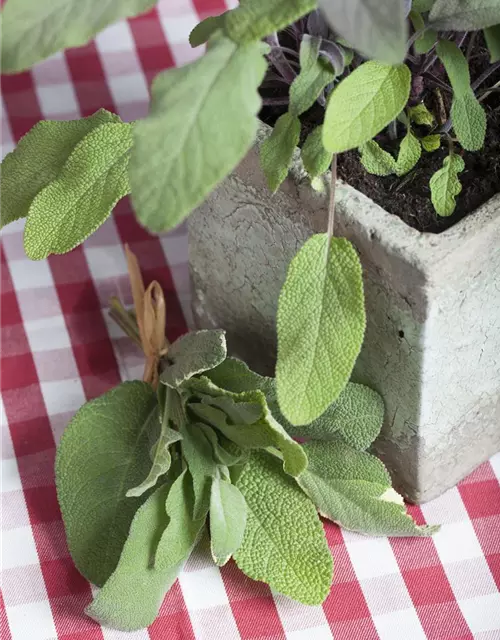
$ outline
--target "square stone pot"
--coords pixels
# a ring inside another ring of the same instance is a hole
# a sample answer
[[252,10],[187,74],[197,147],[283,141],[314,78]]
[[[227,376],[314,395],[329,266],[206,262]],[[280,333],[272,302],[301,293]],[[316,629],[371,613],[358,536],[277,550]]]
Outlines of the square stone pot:
[[[373,387],[383,396],[386,406],[385,425],[375,448],[392,473],[397,487],[411,502],[420,503],[436,497],[500,449],[500,195],[495,196],[474,213],[439,235],[418,232],[353,188],[338,181],[335,234],[350,239],[359,252],[364,269],[367,322],[365,342],[352,378]],[[327,230],[327,196],[312,191],[296,152],[291,174],[277,194],[270,195],[259,165],[258,148],[271,129],[262,125],[256,145],[239,166],[189,219],[189,254],[192,283],[194,323],[201,328],[225,328],[230,350],[261,373],[273,373],[276,340],[275,319],[278,298],[289,262],[310,235]]]

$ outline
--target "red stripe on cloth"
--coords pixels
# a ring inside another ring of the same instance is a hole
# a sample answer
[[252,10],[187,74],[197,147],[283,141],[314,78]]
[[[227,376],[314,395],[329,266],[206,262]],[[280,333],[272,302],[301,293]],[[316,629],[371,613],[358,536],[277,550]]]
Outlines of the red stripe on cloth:
[[201,20],[206,17],[219,15],[227,10],[226,4],[224,0],[191,0]]
[[1,86],[2,96],[5,103],[7,115],[12,133],[16,141],[28,132],[42,117],[35,89],[34,81],[31,72],[27,71],[20,74],[12,75],[3,75],[1,78]]
[[157,10],[154,9],[147,14],[135,17],[129,21],[138,56],[146,78],[148,87],[157,74],[175,65],[175,63],[171,49],[165,37],[158,15]]
[[188,611],[182,594],[179,582],[177,580],[165,597],[156,620],[148,628],[150,640],[195,640],[195,637]]
[[2,591],[0,588],[0,637],[4,640],[12,640],[12,638],[9,627],[6,613],[4,601]]

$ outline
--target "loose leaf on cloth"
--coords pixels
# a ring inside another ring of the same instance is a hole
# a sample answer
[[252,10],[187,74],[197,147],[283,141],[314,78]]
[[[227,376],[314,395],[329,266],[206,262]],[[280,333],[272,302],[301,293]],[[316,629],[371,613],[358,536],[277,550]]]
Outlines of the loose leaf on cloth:
[[260,163],[270,189],[272,193],[275,193],[288,174],[288,170],[292,160],[294,150],[299,141],[301,124],[299,118],[288,111],[279,117],[274,126],[270,137],[265,140],[262,145],[260,151]]
[[[263,449],[272,447],[280,451],[283,457],[283,467],[286,473],[296,476],[303,472],[307,465],[307,459],[300,445],[292,439],[281,425],[274,418],[269,410],[263,392],[258,390],[234,395],[226,392],[226,397],[216,399],[215,406],[207,401],[200,403],[190,403],[189,407],[197,417],[202,419],[221,432],[227,438],[243,449]],[[230,420],[228,413],[232,409],[237,408],[239,403],[247,403],[249,402],[259,404],[261,408],[261,417],[252,424],[235,423]]]
[[490,52],[490,62],[492,63],[496,62],[500,60],[500,24],[491,27],[484,30],[484,35],[486,42],[488,48]]
[[354,47],[366,56],[391,64],[401,63],[405,57],[406,49],[407,29],[403,2],[398,0],[336,0],[319,0],[319,5],[334,29]]
[[194,48],[206,43],[212,35],[214,33],[219,29],[223,27],[226,12],[218,16],[209,16],[196,25],[190,33],[189,38],[190,45]]
[[100,31],[120,19],[130,17],[149,10],[155,5],[156,0],[129,0],[122,2],[115,0],[8,0],[2,11],[2,42],[1,53],[2,73],[15,73],[23,70],[64,48],[84,45]]
[[24,233],[24,245],[26,253],[33,260],[43,259],[52,253],[57,254],[68,252],[92,234],[109,216],[116,203],[129,192],[128,171],[129,151],[132,145],[132,126],[125,123],[110,123],[100,125],[85,136],[77,145],[67,160],[57,178],[39,192],[30,206]]
[[307,172],[312,179],[323,174],[329,167],[331,163],[333,154],[325,149],[322,140],[322,125],[314,128],[312,132],[307,137],[301,149],[301,157],[305,168]]
[[218,476],[213,481],[211,490],[210,513],[210,531],[212,556],[217,566],[223,566],[237,550],[242,542],[247,520],[247,506],[243,496],[238,488]]
[[276,369],[277,391],[280,409],[286,418],[294,425],[308,424],[317,418],[337,399],[348,380],[361,347],[366,323],[361,265],[357,254],[351,243],[343,238],[332,238],[329,244],[327,234],[319,234],[311,237],[292,260],[279,299],[277,318],[278,342],[278,355]]
[[493,26],[500,23],[500,3],[496,0],[436,0],[433,5],[429,15],[430,25],[439,30],[447,30],[462,31],[475,30]]
[[370,535],[409,536],[427,536],[435,532],[437,527],[416,525],[412,518],[406,512],[403,498],[392,489],[390,477],[383,464],[376,458],[365,452],[358,451],[339,440],[330,442],[311,442],[304,445],[309,461],[308,470],[297,479],[299,484],[315,504],[320,514],[332,520],[347,529]]
[[148,429],[152,427],[148,418],[156,409],[156,397],[151,387],[144,382],[135,381],[123,383],[98,398],[87,403],[78,411],[65,430],[57,451],[55,472],[58,499],[64,522],[70,553],[79,571],[92,583],[101,586],[115,570],[135,512],[143,502],[143,498],[126,498],[126,488],[137,485],[148,473],[150,466]]
[[401,142],[396,165],[396,173],[398,176],[402,176],[409,172],[417,163],[421,156],[421,146],[418,138],[414,135],[410,129],[409,129],[406,135]]
[[172,388],[176,388],[194,375],[210,370],[219,364],[225,359],[227,352],[225,334],[224,330],[202,330],[188,333],[177,340],[171,345],[168,351],[168,364],[165,368],[160,378],[162,383]]
[[87,134],[102,124],[120,122],[120,118],[104,109],[101,109],[91,116],[77,120],[63,121],[40,121],[20,140],[16,148],[5,157],[1,165],[0,202],[1,200],[0,221],[2,226],[26,216],[33,200],[40,191],[58,177],[66,161],[77,145]]
[[260,40],[266,36],[281,30],[316,8],[317,0],[253,0],[249,2],[243,2],[235,9],[227,13],[224,25],[226,34],[237,43],[249,43]]
[[314,506],[293,480],[282,473],[280,462],[265,453],[254,453],[239,478],[236,485],[243,495],[248,507],[247,523],[242,544],[233,556],[238,566],[250,578],[268,583],[272,589],[306,604],[317,605],[324,601],[329,592],[332,580],[333,564],[322,526]]
[[328,408],[326,412],[311,424],[294,428],[293,436],[316,440],[327,440],[341,438],[348,444],[356,449],[363,450],[367,449],[379,434],[382,427],[384,416],[384,403],[382,398],[378,393],[364,385],[350,382],[346,386],[335,403]]
[[191,476],[185,469],[173,484],[168,494],[165,505],[166,512],[169,517],[169,522],[158,543],[154,563],[155,569],[165,571],[176,567],[179,563],[183,563],[189,556],[200,537],[205,523],[206,514],[199,518],[194,517],[194,502]]
[[[241,160],[254,142],[258,124],[257,115],[261,105],[258,89],[267,67],[259,41],[240,47],[227,38],[215,37],[204,56],[190,64],[160,73],[152,84],[152,106],[149,116],[135,125],[133,149],[130,166],[130,176],[133,202],[140,221],[151,230],[157,232],[173,228],[180,223]],[[224,127],[219,121],[224,113]]]
[[391,154],[381,148],[379,144],[374,140],[371,140],[361,145],[360,149],[361,157],[360,159],[361,163],[368,172],[375,175],[386,176],[396,172],[396,161]]
[[170,445],[182,439],[181,433],[169,427],[168,391],[173,392],[169,389],[167,392],[167,403],[165,407],[161,424],[161,430],[159,438],[152,451],[153,453],[152,466],[146,478],[137,486],[127,491],[127,497],[136,497],[141,495],[150,488],[154,487],[160,477],[169,471],[171,464],[171,455],[169,449]]
[[289,94],[289,112],[297,116],[302,114],[310,108],[314,104],[321,92],[335,77],[335,71],[329,62],[324,57],[319,56],[322,39],[319,37],[313,37],[305,34],[301,42],[300,49],[300,71],[298,75],[291,84]]
[[133,631],[147,627],[153,622],[157,615],[165,595],[175,581],[182,567],[183,562],[162,569],[153,565],[154,555],[160,537],[167,526],[168,520],[164,505],[171,485],[165,484],[156,489],[136,513],[130,528],[130,532],[120,557],[117,567],[85,612],[102,625],[123,631]]
[[323,127],[323,142],[326,149],[334,153],[340,153],[359,146],[370,140],[399,115],[407,103],[410,92],[411,76],[410,71],[406,65],[391,66],[374,61],[369,61],[361,65],[339,83],[331,94],[327,105]]
[[440,134],[432,134],[419,139],[423,149],[428,152],[433,152],[440,148],[441,142],[441,138]]
[[437,213],[442,216],[448,216],[452,214],[456,205],[455,199],[462,189],[458,174],[465,169],[465,164],[463,159],[459,155],[453,154],[444,158],[443,167],[434,173],[430,180],[429,184],[431,192],[431,201]]
[[481,149],[484,143],[486,132],[487,122],[485,110],[474,94],[472,90],[461,96],[454,96],[451,109],[451,117],[454,131],[459,141],[463,148],[469,151],[473,151]]

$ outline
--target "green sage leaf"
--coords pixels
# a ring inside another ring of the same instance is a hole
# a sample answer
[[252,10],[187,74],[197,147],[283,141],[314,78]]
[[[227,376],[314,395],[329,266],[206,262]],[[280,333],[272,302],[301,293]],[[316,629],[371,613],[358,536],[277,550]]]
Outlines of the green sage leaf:
[[305,168],[307,172],[312,179],[321,175],[327,171],[331,163],[333,154],[325,149],[322,139],[322,125],[314,128],[305,141],[301,149],[301,157]]
[[266,36],[281,30],[316,8],[316,0],[253,0],[249,2],[242,2],[238,7],[227,14],[224,25],[226,34],[236,43],[250,43],[260,40]]
[[359,146],[370,140],[399,115],[407,103],[410,91],[411,75],[407,65],[391,66],[374,61],[370,61],[361,65],[339,83],[330,96],[326,109],[323,130],[323,142],[326,149],[334,153],[340,153]]
[[455,97],[463,96],[470,91],[470,77],[469,68],[467,60],[462,52],[455,42],[446,40],[440,40],[437,46],[436,51],[445,68],[453,89]]
[[[159,73],[152,86],[152,103],[150,115],[134,126],[134,145],[130,166],[130,176],[133,202],[140,221],[151,230],[157,232],[173,228],[183,220],[241,160],[254,142],[258,124],[256,116],[260,109],[261,101],[257,90],[267,68],[259,42],[238,46],[227,38],[216,38],[203,57],[190,64]],[[220,123],[220,115],[224,113],[224,127]]]
[[279,461],[264,453],[253,454],[237,481],[237,486],[245,499],[248,509],[247,522],[242,543],[234,555],[238,567],[252,579],[265,582],[277,591],[305,604],[317,605],[324,601],[329,592],[332,580],[333,563],[320,520],[312,503],[291,478],[282,473]]
[[301,123],[297,116],[287,112],[279,117],[274,126],[271,136],[265,140],[261,146],[260,153],[260,161],[261,167],[265,175],[270,190],[275,193],[288,174],[288,170],[292,160],[294,150],[299,141]]
[[5,157],[1,165],[2,179],[0,185],[0,198],[1,202],[0,223],[2,227],[16,220],[27,216],[30,206],[36,195],[58,177],[64,165],[79,142],[89,133],[102,124],[121,122],[118,116],[102,109],[90,116],[79,120],[61,121],[40,121],[20,140],[16,148]]
[[434,29],[426,28],[425,23],[420,13],[414,10],[412,10],[409,15],[411,22],[416,32],[422,31],[421,35],[416,39],[413,46],[416,53],[421,54],[427,53],[434,45],[437,39],[437,33]]
[[437,30],[448,30],[465,31],[481,29],[493,26],[500,23],[500,3],[496,0],[435,0],[429,15],[430,24]]
[[391,154],[381,148],[379,144],[374,139],[362,144],[359,150],[361,154],[360,161],[364,168],[371,174],[382,176],[387,176],[396,172],[396,161]]
[[169,522],[160,539],[157,547],[154,562],[155,570],[166,571],[176,567],[187,559],[200,538],[205,522],[206,514],[199,518],[193,517],[194,509],[193,487],[190,474],[185,469],[172,485],[168,494],[165,505],[166,512],[169,517]]
[[30,205],[24,233],[24,246],[27,256],[34,260],[41,260],[52,254],[61,254],[69,251],[82,242],[98,228],[109,216],[116,203],[129,192],[128,171],[129,151],[132,145],[131,125],[123,123],[111,123],[98,126],[85,136],[77,145],[65,163],[58,177],[39,192]]
[[396,165],[396,173],[398,176],[402,176],[409,172],[417,163],[421,156],[421,146],[418,139],[409,128],[408,132],[401,142]]
[[26,69],[62,49],[84,45],[100,31],[120,19],[130,17],[149,10],[154,6],[157,0],[127,0],[127,2],[104,2],[97,0],[8,0],[2,11],[2,39],[1,56],[3,73],[15,73]]
[[[307,460],[301,446],[291,438],[285,430],[274,418],[269,410],[264,394],[259,390],[235,394],[226,393],[213,400],[207,400],[202,403],[189,403],[189,409],[193,411],[197,417],[205,421],[218,430],[227,438],[243,449],[265,449],[272,446],[283,454],[283,467],[286,473],[295,476],[299,475],[307,467]],[[245,422],[238,410],[240,406],[248,403],[257,404],[260,408],[260,417],[251,423]],[[235,419],[232,421],[230,415]]]
[[197,374],[210,370],[225,360],[227,352],[225,334],[224,330],[202,330],[194,332],[190,332],[182,336],[171,345],[168,352],[168,363],[162,373],[160,379],[163,384],[176,389],[186,380]]
[[207,42],[214,33],[219,29],[223,27],[225,18],[227,12],[217,16],[210,16],[206,18],[194,27],[189,36],[189,40],[191,47],[195,48]]
[[211,490],[210,513],[210,529],[212,557],[218,566],[223,566],[239,548],[243,539],[247,517],[247,506],[243,496],[237,487],[217,476],[213,481]]
[[174,443],[181,440],[182,436],[178,431],[174,430],[169,427],[169,410],[168,391],[173,392],[169,389],[167,392],[167,402],[162,419],[161,429],[159,438],[153,450],[152,466],[147,476],[138,486],[128,490],[126,496],[129,497],[137,497],[141,495],[150,488],[154,487],[159,477],[167,473],[171,465],[171,457],[169,447]]
[[496,62],[500,60],[500,23],[484,30],[484,35],[486,42],[488,48],[490,53],[490,62],[492,63]]
[[277,393],[281,411],[293,425],[308,424],[317,418],[336,400],[347,383],[362,344],[366,322],[364,306],[362,271],[358,256],[352,244],[344,238],[333,238],[329,243],[326,233],[311,236],[291,262],[285,283],[280,294],[277,318],[278,342],[278,356],[276,368]]
[[459,155],[453,154],[444,158],[443,167],[434,173],[429,182],[432,203],[437,213],[442,216],[448,216],[452,214],[456,205],[455,197],[462,191],[462,186],[458,177],[458,174],[465,169],[465,163]]
[[133,517],[145,498],[126,498],[126,491],[129,486],[135,486],[147,475],[150,466],[148,430],[155,425],[148,419],[156,410],[156,397],[150,386],[142,382],[124,382],[98,398],[87,403],[78,411],[65,430],[58,448],[55,468],[57,492],[70,552],[76,566],[86,579],[100,587],[116,569]]
[[376,458],[365,452],[357,451],[341,441],[327,443],[313,442],[304,445],[309,459],[309,469],[297,479],[299,484],[317,507],[320,514],[332,520],[347,529],[370,535],[409,536],[427,536],[437,531],[438,527],[416,525],[412,518],[406,512],[403,498],[392,489],[390,477],[383,464]]
[[308,425],[294,428],[293,433],[294,437],[326,441],[341,438],[348,444],[356,449],[363,450],[367,449],[379,434],[382,427],[385,409],[383,400],[377,392],[363,385],[355,383],[348,383],[336,402],[332,405],[315,421]]
[[313,106],[323,89],[334,79],[336,74],[329,62],[319,55],[321,41],[321,37],[313,37],[305,34],[302,39],[300,47],[300,71],[298,75],[291,84],[289,94],[289,110],[291,114],[299,116]]
[[425,13],[431,10],[432,6],[433,6],[434,0],[412,0],[412,9],[419,13]]
[[175,581],[182,568],[183,562],[161,569],[152,565],[152,558],[160,537],[167,526],[168,517],[165,511],[165,504],[170,486],[162,485],[151,494],[135,515],[130,528],[130,532],[123,549],[117,567],[86,611],[88,615],[102,625],[123,631],[133,631],[145,628],[153,622],[157,615],[165,595]]
[[403,3],[399,0],[385,0],[381,2],[377,0],[319,0],[319,4],[333,28],[355,48],[368,57],[375,58],[386,63],[393,64],[401,63],[404,59],[406,51],[407,30]]
[[434,114],[430,111],[423,102],[408,108],[408,115],[411,121],[418,125],[424,125],[431,126],[434,124],[435,120]]
[[441,144],[441,138],[440,134],[432,134],[419,139],[423,149],[428,152],[432,152],[438,150]]
[[207,439],[211,444],[215,461],[223,466],[230,467],[246,461],[248,452],[244,451],[234,443],[221,434],[216,432],[212,427],[207,424],[201,423],[196,425],[196,427],[202,430]]
[[454,96],[451,109],[451,117],[454,131],[459,141],[463,148],[469,151],[476,151],[483,147],[486,134],[487,120],[485,110],[474,94],[472,90],[461,96]]

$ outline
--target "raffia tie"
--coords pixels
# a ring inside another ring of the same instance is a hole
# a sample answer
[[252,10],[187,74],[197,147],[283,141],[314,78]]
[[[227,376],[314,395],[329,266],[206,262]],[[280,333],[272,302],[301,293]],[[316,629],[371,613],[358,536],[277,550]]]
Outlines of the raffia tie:
[[168,342],[165,336],[166,320],[166,305],[163,291],[158,281],[152,281],[146,290],[137,258],[126,244],[125,249],[128,269],[141,345],[146,358],[143,377],[144,381],[149,383],[156,390],[159,380],[159,359],[168,353]]

